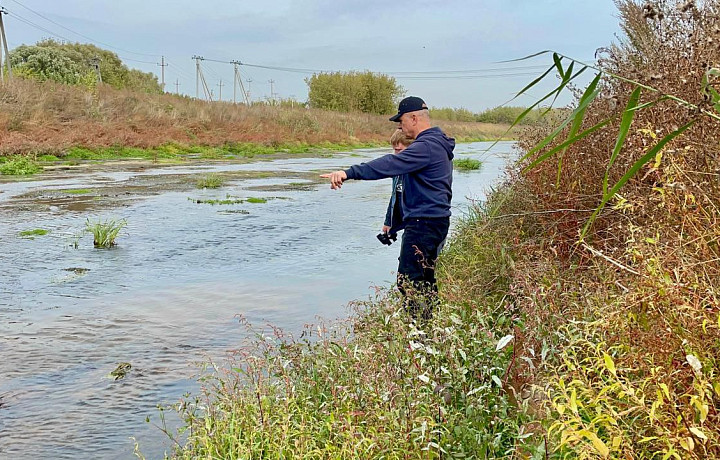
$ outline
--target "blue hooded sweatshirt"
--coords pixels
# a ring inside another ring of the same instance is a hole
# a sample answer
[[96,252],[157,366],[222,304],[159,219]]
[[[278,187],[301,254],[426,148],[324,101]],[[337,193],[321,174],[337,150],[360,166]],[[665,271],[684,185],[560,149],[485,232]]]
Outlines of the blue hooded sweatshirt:
[[455,143],[454,139],[447,137],[437,126],[421,132],[413,143],[400,154],[389,154],[365,163],[353,166],[345,171],[348,179],[374,180],[397,176],[402,176],[404,186],[402,204],[404,220],[423,217],[447,217],[451,215],[450,207],[452,196],[452,162]]

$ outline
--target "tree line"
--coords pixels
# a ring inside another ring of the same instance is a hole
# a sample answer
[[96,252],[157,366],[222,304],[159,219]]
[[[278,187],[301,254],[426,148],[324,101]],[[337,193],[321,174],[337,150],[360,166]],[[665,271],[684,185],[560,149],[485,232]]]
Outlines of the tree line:
[[[43,81],[50,80],[66,84],[93,87],[97,84],[96,63],[99,67],[102,82],[118,89],[126,89],[155,94],[162,93],[161,85],[153,73],[128,68],[116,53],[103,49],[91,44],[59,42],[48,38],[33,45],[21,45],[11,51],[10,58],[14,71],[19,76]],[[306,105],[313,108],[342,112],[356,112],[385,115],[395,113],[398,101],[406,92],[393,76],[367,71],[339,72],[317,73],[305,79],[308,89],[308,99]],[[524,111],[524,107],[496,107],[476,114],[466,108],[431,108],[431,117],[437,120],[510,124]],[[523,124],[533,124],[538,122],[542,116],[540,109],[530,112],[523,120]],[[295,101],[288,99],[283,105],[295,106]]]

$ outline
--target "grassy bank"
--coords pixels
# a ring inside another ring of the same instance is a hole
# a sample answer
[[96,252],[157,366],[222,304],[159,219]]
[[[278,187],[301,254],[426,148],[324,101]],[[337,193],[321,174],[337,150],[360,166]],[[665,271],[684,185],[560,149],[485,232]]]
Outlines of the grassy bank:
[[248,143],[227,143],[221,146],[205,146],[171,143],[148,148],[114,146],[110,147],[71,147],[55,154],[36,154],[0,156],[0,175],[24,176],[39,173],[45,167],[51,168],[68,165],[77,165],[81,163],[98,163],[123,160],[151,162],[163,164],[193,161],[226,161],[291,154],[322,155],[362,148],[387,147],[387,143],[375,142],[336,143],[326,142],[315,145],[297,142],[270,146]]
[[[62,157],[69,149],[80,147],[92,150],[121,147],[126,148],[156,149],[169,144],[209,147],[220,147],[230,144],[248,144],[272,148],[296,145],[319,146],[328,145],[386,144],[395,125],[382,116],[355,113],[349,114],[300,108],[260,105],[247,106],[228,103],[209,103],[175,95],[152,95],[114,89],[103,85],[94,90],[52,83],[17,79],[0,86],[0,155],[51,155]],[[449,134],[461,141],[497,139],[505,133],[507,126],[484,123],[440,122],[440,126]]]
[[[705,41],[715,32],[713,19],[720,4],[671,1],[660,4],[623,0],[617,3],[627,40],[607,49],[600,70],[627,78],[605,78],[582,123],[557,131],[566,135],[543,141],[551,131],[547,126],[527,131],[519,144],[525,150],[544,145],[509,173],[508,180],[461,224],[441,257],[439,270],[441,305],[432,321],[418,326],[411,325],[392,291],[359,306],[347,323],[311,327],[300,342],[279,332],[253,340],[237,354],[237,362],[209,378],[204,396],[178,406],[188,428],[179,440],[178,457],[291,458],[542,458],[693,459],[720,458],[720,193],[718,144],[720,97],[710,86],[706,64],[720,62],[720,50]],[[616,121],[591,131],[547,161],[533,163],[568,137],[609,118]],[[624,183],[580,239],[590,215],[607,197],[608,187]],[[667,143],[660,140],[691,122],[691,127]],[[679,98],[698,108],[678,107]],[[623,145],[617,142],[619,130],[625,132]],[[627,121],[625,106],[635,117]]]
[[[269,334],[258,334],[248,326],[250,340],[238,351],[234,362],[207,376],[204,395],[187,400],[177,407],[187,426],[175,438],[182,447],[174,453],[178,458],[342,458],[497,458],[512,454],[529,454],[545,445],[519,400],[509,371],[515,359],[513,334],[522,324],[507,294],[511,256],[504,251],[501,237],[488,226],[481,232],[474,231],[485,210],[461,225],[464,229],[444,254],[444,302],[431,322],[414,326],[394,292],[381,292],[373,302],[355,304],[348,321],[309,325],[298,341],[279,330]],[[460,280],[453,266],[477,275]]]

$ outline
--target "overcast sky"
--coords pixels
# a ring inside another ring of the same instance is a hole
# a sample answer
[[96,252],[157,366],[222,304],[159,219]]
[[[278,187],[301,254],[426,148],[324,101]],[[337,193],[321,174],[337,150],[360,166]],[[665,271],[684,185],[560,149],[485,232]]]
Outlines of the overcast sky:
[[[226,62],[236,60],[250,64],[299,69],[336,70],[369,70],[379,72],[437,72],[463,70],[485,70],[471,74],[427,73],[393,74],[410,95],[422,96],[430,106],[464,107],[476,112],[503,103],[542,71],[539,67],[516,69],[520,67],[551,65],[550,55],[519,63],[497,65],[498,61],[514,59],[550,48],[582,60],[592,60],[596,49],[611,44],[619,30],[616,9],[612,0],[423,0],[412,1],[276,0],[204,0],[0,0],[9,13],[4,19],[10,48],[56,35],[72,41],[91,42],[118,53],[130,67],[160,74],[160,55],[171,64],[165,68],[166,90],[174,92],[178,81],[180,92],[194,96],[196,91],[194,54]],[[272,78],[277,97],[307,98],[306,74],[240,66],[242,78],[254,100],[270,97]],[[226,100],[233,98],[233,65],[203,61],[202,70],[217,99],[223,79],[222,97]],[[512,68],[506,71],[486,71],[501,67]]]

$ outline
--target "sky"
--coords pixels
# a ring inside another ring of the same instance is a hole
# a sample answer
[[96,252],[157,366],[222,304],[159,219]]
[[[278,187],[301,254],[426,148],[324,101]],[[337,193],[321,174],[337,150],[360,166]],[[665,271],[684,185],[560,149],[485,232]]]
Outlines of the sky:
[[[234,67],[229,61],[238,61],[241,79],[252,100],[262,100],[272,96],[303,101],[308,97],[306,79],[315,71],[371,71],[391,74],[409,95],[421,96],[431,107],[461,107],[478,112],[504,103],[553,63],[550,54],[519,62],[498,64],[546,50],[553,50],[586,62],[593,62],[596,50],[618,40],[619,29],[616,9],[613,0],[398,0],[391,2],[376,0],[351,1],[347,0],[203,0],[0,0],[0,5],[11,13],[3,17],[10,48],[48,38],[94,44],[117,53],[129,67],[161,75],[161,57],[169,64],[165,69],[166,90],[196,96],[196,62],[192,57],[202,55],[201,70],[215,99],[233,100]],[[512,105],[528,105],[550,87],[550,81],[543,87],[535,87],[528,96],[513,101]],[[261,68],[256,66],[287,68],[294,71]]]

